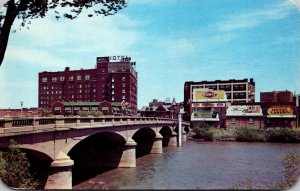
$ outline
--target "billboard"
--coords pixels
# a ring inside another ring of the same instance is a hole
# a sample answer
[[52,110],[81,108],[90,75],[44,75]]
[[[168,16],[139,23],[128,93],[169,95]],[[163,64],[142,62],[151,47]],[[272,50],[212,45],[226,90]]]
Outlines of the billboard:
[[205,101],[227,101],[227,98],[224,90],[216,90],[194,89],[193,92],[193,101],[200,101],[198,102]]
[[293,115],[293,108],[291,106],[285,105],[277,105],[273,106],[272,105],[269,109],[268,107],[267,113],[270,115]]
[[232,105],[228,107],[226,112],[226,116],[263,116],[261,106],[259,105]]
[[194,103],[193,102],[192,107],[224,107],[227,105],[224,103]]

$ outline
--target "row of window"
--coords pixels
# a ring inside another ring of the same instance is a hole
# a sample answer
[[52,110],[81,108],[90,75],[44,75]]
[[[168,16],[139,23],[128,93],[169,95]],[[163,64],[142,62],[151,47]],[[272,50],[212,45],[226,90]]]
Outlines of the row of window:
[[[58,77],[51,77],[51,82],[58,82],[58,80],[62,82],[65,81],[65,76],[62,76]],[[90,76],[91,75],[88,74],[84,75],[84,80],[88,81],[89,79],[90,81]],[[42,77],[42,81],[43,83],[47,83],[48,81],[48,77]],[[76,78],[77,81],[81,81],[82,79],[82,75],[77,75]],[[74,76],[69,76],[69,81],[74,81]]]
[[[245,90],[246,88],[246,84],[233,84],[233,88],[232,87],[231,84],[227,84],[229,85],[219,85],[219,90],[231,91],[233,89],[233,92],[234,91]],[[206,88],[214,90],[217,90],[218,88],[218,86],[216,85],[199,85],[197,86],[193,86],[193,88]]]
[[[235,124],[236,122],[236,118],[231,118],[231,124]],[[253,118],[248,118],[248,123],[251,124],[253,123]]]

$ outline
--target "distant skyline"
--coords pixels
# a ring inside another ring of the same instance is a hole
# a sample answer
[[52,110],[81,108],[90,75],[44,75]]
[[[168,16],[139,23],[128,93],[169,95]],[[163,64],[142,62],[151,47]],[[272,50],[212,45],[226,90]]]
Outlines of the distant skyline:
[[256,85],[256,101],[259,101],[259,92],[265,91],[284,90],[300,93],[300,11],[296,4],[297,0],[184,0],[129,0],[128,7],[113,16],[105,17],[101,16],[89,18],[87,12],[75,20],[61,19],[57,21],[52,14],[48,14],[46,18],[33,20],[29,28],[19,28],[20,21],[15,22],[13,27],[4,61],[0,69],[0,108],[20,108],[20,101],[24,102],[23,107],[38,107],[38,73],[44,71],[62,71],[67,66],[72,70],[94,68],[97,56],[129,55],[135,63],[138,74],[138,109],[155,99],[163,101],[168,97],[179,102],[183,101],[183,88],[185,81],[220,80],[254,78]]

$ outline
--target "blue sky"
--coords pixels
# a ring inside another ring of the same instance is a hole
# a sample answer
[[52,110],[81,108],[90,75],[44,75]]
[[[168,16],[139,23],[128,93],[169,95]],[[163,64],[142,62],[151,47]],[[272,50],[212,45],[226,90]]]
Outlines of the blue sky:
[[300,10],[296,7],[294,2],[286,0],[146,0],[129,0],[128,7],[114,16],[106,17],[101,16],[90,18],[86,16],[87,12],[81,15],[78,19],[71,21],[63,19],[57,21],[51,13],[45,18],[33,20],[29,30],[25,28],[19,29],[19,22],[15,22],[13,29],[17,31],[11,34],[5,59],[0,69],[0,108],[20,108],[20,101],[24,101],[24,107],[38,107],[38,73],[44,71],[61,71],[68,65],[71,69],[94,68],[97,56],[120,55],[128,55],[137,63],[138,81],[138,109],[147,104],[154,98],[164,101],[166,97],[175,98],[178,102],[183,100],[183,86],[185,81],[219,80],[254,78],[256,85],[256,101],[259,101],[259,91],[287,90],[300,93]]

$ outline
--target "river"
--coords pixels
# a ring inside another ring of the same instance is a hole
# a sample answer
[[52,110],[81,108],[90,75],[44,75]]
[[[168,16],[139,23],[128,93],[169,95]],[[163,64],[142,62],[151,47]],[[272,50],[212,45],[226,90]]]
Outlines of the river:
[[300,153],[300,144],[266,143],[249,143],[227,142],[202,142],[189,140],[181,147],[168,146],[163,148],[164,154],[149,154],[137,159],[137,168],[119,168],[105,172],[75,186],[72,188],[79,189],[229,189],[235,187],[236,184],[242,184],[243,181],[251,181],[254,188],[274,188],[274,184],[284,179],[284,168],[282,162],[283,157],[285,153],[290,152]]

